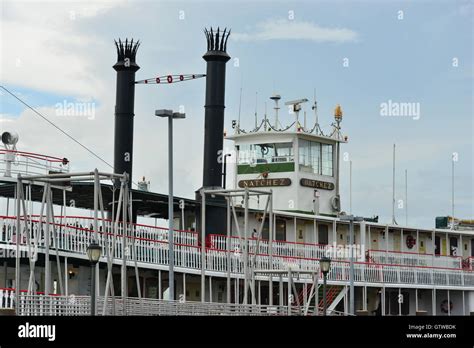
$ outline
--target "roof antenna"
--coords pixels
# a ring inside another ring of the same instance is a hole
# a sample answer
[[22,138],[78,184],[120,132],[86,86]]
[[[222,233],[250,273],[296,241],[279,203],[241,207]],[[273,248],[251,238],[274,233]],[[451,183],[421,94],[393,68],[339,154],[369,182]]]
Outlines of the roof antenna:
[[255,131],[257,131],[257,126],[258,128],[257,121],[257,113],[258,97],[258,92],[256,92],[256,97],[255,112]]
[[267,131],[267,104],[265,101],[264,106],[265,104],[264,115],[264,130]]
[[393,144],[393,173],[392,192],[392,225],[397,225],[397,223],[395,217],[395,160],[396,148],[396,144]]
[[240,127],[241,115],[241,110],[242,94],[242,81],[241,84],[240,90],[239,105],[238,117],[237,128],[237,132],[239,135],[240,131]]
[[[279,105],[279,101],[281,98],[282,97],[278,94],[274,94],[269,98],[275,102],[274,111],[275,109],[275,122],[274,126],[275,130],[278,129],[279,120],[278,117],[278,110],[280,109]],[[281,124],[280,127],[281,129]]]
[[316,135],[323,135],[323,133],[319,125],[318,115],[317,108],[316,89],[315,87],[314,89],[314,103],[312,107],[313,112],[314,110],[315,119],[314,130],[316,133]]

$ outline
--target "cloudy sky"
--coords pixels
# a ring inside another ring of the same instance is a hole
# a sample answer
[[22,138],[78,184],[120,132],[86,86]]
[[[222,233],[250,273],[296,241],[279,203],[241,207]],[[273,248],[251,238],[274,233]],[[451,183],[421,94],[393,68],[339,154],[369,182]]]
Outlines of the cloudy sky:
[[[306,97],[311,100],[316,89],[321,127],[327,131],[332,121],[332,110],[338,102],[344,109],[343,132],[349,136],[349,143],[341,147],[353,164],[353,213],[366,216],[379,215],[382,222],[389,221],[391,216],[392,146],[397,143],[396,199],[404,200],[404,172],[408,168],[408,222],[419,227],[434,227],[434,216],[448,215],[451,210],[451,159],[454,152],[459,156],[455,166],[456,216],[474,218],[473,187],[474,178],[473,119],[473,1],[392,1],[382,4],[377,1],[183,1],[0,1],[0,83],[38,109],[51,120],[97,153],[109,163],[113,162],[113,120],[115,97],[115,71],[111,68],[117,59],[113,39],[135,38],[141,40],[136,62],[141,66],[136,79],[150,78],[158,75],[205,72],[205,63],[202,58],[206,45],[202,28],[212,26],[233,28],[227,48],[232,59],[228,64],[226,100],[226,129],[231,132],[231,120],[237,118],[239,107],[239,91],[242,86],[242,126],[247,129],[253,125],[256,100],[259,117],[263,115],[266,101],[271,116],[269,95],[277,91],[284,101]],[[155,109],[184,107],[188,119],[175,123],[175,156],[176,194],[190,198],[201,185],[202,173],[204,79],[166,86],[138,85],[136,89],[134,165],[134,181],[143,176],[150,180],[152,191],[166,192],[166,122],[153,116]],[[16,130],[20,135],[19,150],[37,152],[71,159],[72,170],[110,169],[5,93],[0,90],[0,130]],[[417,116],[392,117],[381,115],[381,104],[389,103],[413,103],[420,109]],[[57,103],[89,103],[94,106],[94,115],[63,116],[58,112]],[[348,210],[349,162],[342,162],[341,172],[343,209]],[[405,209],[397,209],[397,220],[405,222]],[[292,123],[292,116],[284,112],[280,119],[284,123]]]

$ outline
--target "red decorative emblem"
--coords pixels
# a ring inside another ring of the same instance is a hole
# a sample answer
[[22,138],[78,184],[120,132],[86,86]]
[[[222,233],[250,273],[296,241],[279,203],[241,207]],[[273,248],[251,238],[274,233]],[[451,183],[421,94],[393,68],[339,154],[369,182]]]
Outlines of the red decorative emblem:
[[409,249],[412,249],[416,243],[416,239],[411,235],[408,235],[406,239],[406,244]]

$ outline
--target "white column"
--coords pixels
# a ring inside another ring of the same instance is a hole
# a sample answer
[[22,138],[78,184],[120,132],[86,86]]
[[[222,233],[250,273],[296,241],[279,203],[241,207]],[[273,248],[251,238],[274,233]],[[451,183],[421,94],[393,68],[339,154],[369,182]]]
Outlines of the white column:
[[283,294],[284,290],[283,285],[283,278],[281,273],[279,276],[279,305],[282,306],[284,305]]
[[158,270],[158,299],[162,300],[162,279],[161,270]]
[[183,273],[183,297],[185,303],[186,301],[186,273]]
[[404,252],[402,251],[404,251],[403,235],[403,229],[400,229],[400,251]]
[[386,300],[386,291],[385,287],[382,287],[381,302],[382,302],[381,307],[382,305],[382,316],[385,316],[386,314],[386,303],[385,298]]
[[318,242],[318,230],[316,218],[314,218],[313,223],[313,241],[316,245]]
[[448,308],[448,316],[451,316],[450,301],[450,291],[448,288],[447,292]]
[[367,286],[364,286],[363,289],[363,310],[366,311],[367,311]]
[[402,301],[400,301],[400,299],[401,297],[403,301],[405,300],[402,296],[401,292],[401,288],[399,288],[399,297],[398,302],[399,312],[399,316],[401,316],[401,313]]
[[261,281],[259,280],[257,280],[258,284],[258,305],[261,305]]
[[[420,251],[420,243],[419,234],[419,230],[417,230],[416,233],[416,238],[417,252],[419,255]],[[425,249],[426,251],[426,246]]]
[[209,276],[209,298],[211,303],[213,302],[212,293],[212,276]]
[[415,288],[415,316],[417,311],[418,313],[419,308],[418,307],[418,290],[419,289]]
[[367,247],[370,251],[371,247],[372,240],[371,235],[371,227],[372,226],[368,225],[368,235],[369,245]]
[[294,224],[294,229],[293,227],[294,235],[294,240],[292,241],[296,242],[297,240],[297,220],[295,216],[293,220]]
[[448,233],[446,232],[446,255],[450,255],[449,244]]
[[67,257],[65,257],[64,260],[65,267],[64,271],[65,287],[65,296],[68,296],[68,278],[69,280],[68,273],[68,266]]
[[367,248],[366,243],[366,225],[365,221],[362,221],[359,225],[359,232],[360,236],[359,241],[361,255],[360,256],[365,263],[365,252],[370,248]]

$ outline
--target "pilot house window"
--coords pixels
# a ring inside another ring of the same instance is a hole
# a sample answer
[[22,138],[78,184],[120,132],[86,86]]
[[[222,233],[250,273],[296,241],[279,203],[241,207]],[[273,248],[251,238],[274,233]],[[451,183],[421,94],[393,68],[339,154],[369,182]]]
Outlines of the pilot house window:
[[243,144],[239,146],[239,164],[264,163],[289,162],[294,162],[293,153],[293,145],[290,141],[289,143],[276,143],[254,144]]
[[300,171],[313,173],[321,175],[333,176],[333,145],[316,142],[302,139],[299,139],[299,165]]

